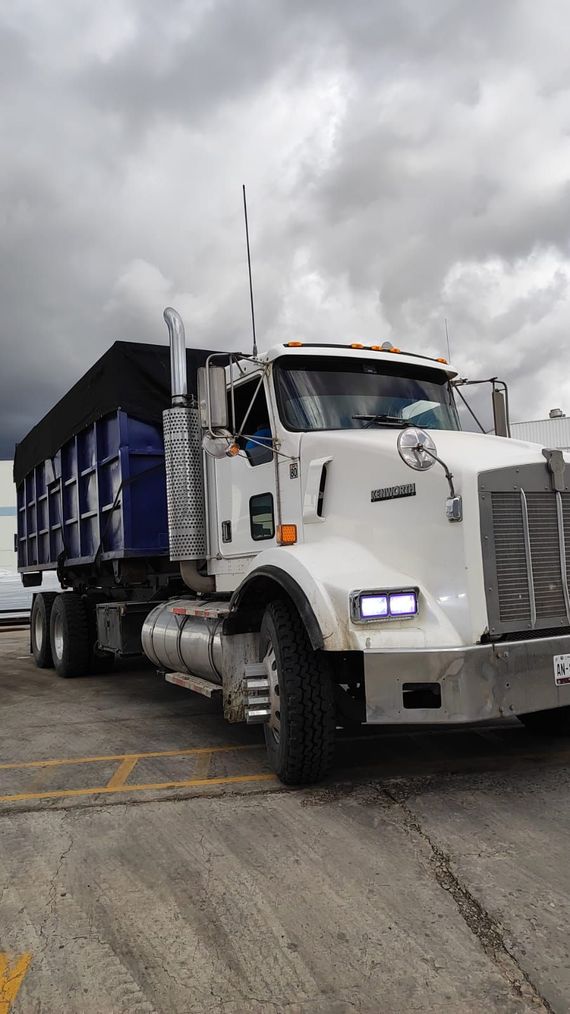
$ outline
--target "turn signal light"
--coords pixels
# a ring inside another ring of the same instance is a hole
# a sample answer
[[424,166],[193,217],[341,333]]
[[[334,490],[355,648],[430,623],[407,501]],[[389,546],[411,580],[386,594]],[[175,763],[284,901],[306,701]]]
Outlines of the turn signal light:
[[238,443],[234,443],[229,445],[225,455],[232,457],[238,455],[240,450]]
[[284,545],[290,545],[296,543],[297,539],[297,526],[294,524],[283,524],[278,526],[277,527],[277,543]]

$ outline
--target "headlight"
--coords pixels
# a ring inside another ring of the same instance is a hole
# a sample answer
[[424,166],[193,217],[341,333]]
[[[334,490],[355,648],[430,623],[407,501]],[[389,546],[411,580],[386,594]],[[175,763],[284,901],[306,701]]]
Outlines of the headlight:
[[351,615],[353,622],[359,623],[380,620],[410,618],[418,614],[418,589],[398,589],[389,591],[357,591],[352,593],[350,597],[351,607]]
[[[403,461],[411,468],[415,470],[428,470],[435,462],[435,458],[430,455],[437,455],[436,445],[430,435],[422,429],[415,427],[408,427],[399,434],[397,442],[398,451]],[[424,448],[432,452],[429,455]]]
[[360,597],[360,616],[364,619],[388,617],[389,608],[388,599],[388,595],[364,594]]

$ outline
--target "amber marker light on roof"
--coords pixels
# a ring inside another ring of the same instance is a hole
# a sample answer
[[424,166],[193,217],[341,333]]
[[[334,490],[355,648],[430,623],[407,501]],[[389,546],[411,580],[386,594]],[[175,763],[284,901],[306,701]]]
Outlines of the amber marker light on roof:
[[287,343],[287,347],[302,347],[303,343],[300,341],[291,341]]
[[369,348],[373,351],[382,351],[382,347],[378,345],[373,345]]
[[277,543],[284,545],[290,545],[296,543],[297,539],[297,526],[294,524],[283,524],[278,526],[277,527]]
[[387,351],[394,354],[400,354],[401,352],[401,350],[400,349],[396,347],[392,347],[392,348],[385,350]]
[[438,357],[437,359],[436,357],[436,362],[438,362],[447,365],[448,363],[447,359],[446,359],[443,357]]
[[363,349],[366,347],[361,343],[351,343],[350,347],[354,349]]

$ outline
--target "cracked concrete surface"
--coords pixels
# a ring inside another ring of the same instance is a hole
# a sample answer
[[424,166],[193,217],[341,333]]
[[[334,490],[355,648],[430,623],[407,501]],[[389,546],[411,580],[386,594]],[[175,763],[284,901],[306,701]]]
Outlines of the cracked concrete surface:
[[[570,767],[564,748],[539,744],[513,725],[505,729],[506,753],[499,752],[494,732],[475,741],[471,734],[395,736],[352,746],[352,769],[342,760],[328,784],[303,791],[266,791],[185,798],[76,803],[52,801],[27,810],[4,807],[0,813],[0,949],[12,953],[32,952],[32,960],[13,1008],[13,1014],[315,1014],[428,1012],[521,1014],[525,1012],[570,1012],[569,924]],[[31,670],[16,635],[10,663],[0,654],[0,694],[5,705],[0,724],[3,760],[71,755],[152,748],[154,733],[161,748],[217,742],[251,733],[229,729],[214,709],[202,709],[175,688],[163,697],[152,673],[74,683],[70,690],[49,673]]]
[[[528,882],[523,841],[509,842],[522,855],[506,882],[493,884],[493,906],[455,851],[469,834],[470,862],[487,857],[490,840],[484,823],[456,822],[456,808],[475,799],[490,811],[503,810],[513,786],[473,775],[436,788],[418,782],[370,783],[339,792],[287,792],[251,797],[152,802],[144,806],[94,807],[71,811],[20,813],[0,817],[0,875],[5,887],[0,917],[6,949],[32,951],[33,962],[18,999],[18,1011],[118,1012],[258,1012],[491,1011],[512,1012],[569,1010],[570,985],[565,938],[556,934],[543,943],[541,968],[521,946],[520,928],[530,902],[535,917],[540,905],[535,882]],[[534,779],[560,781],[546,771],[517,785],[517,805],[508,807],[517,826],[535,789]]]
[[551,1005],[540,993],[528,974],[519,964],[506,943],[501,925],[487,912],[465,884],[461,883],[453,869],[451,857],[435,844],[417,816],[402,797],[398,786],[385,790],[389,797],[400,806],[404,824],[421,836],[431,850],[431,863],[436,881],[444,891],[448,891],[453,898],[459,912],[472,933],[476,936],[485,952],[509,982],[514,996],[524,998],[534,1004],[534,1009],[547,1012],[553,1011]]

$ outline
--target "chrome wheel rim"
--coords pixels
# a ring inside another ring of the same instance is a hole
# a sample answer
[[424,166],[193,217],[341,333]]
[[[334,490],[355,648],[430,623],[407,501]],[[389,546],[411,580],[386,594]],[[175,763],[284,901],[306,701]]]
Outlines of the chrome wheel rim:
[[61,660],[63,653],[63,644],[64,640],[63,629],[63,623],[61,615],[57,613],[54,618],[52,642],[52,650],[58,660]]
[[281,714],[280,711],[280,691],[278,677],[277,660],[273,646],[270,642],[264,661],[267,673],[269,685],[270,715],[267,721],[267,725],[274,740],[278,744],[280,740]]
[[43,618],[38,608],[35,614],[33,632],[35,646],[38,651],[42,649],[44,637],[44,629]]

